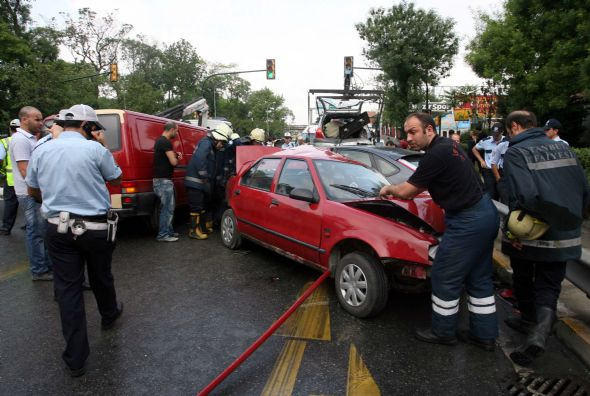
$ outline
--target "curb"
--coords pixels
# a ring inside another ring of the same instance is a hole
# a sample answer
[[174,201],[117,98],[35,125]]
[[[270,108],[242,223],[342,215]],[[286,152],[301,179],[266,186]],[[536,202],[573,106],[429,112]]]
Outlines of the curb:
[[[586,366],[590,369],[590,329],[587,324],[570,315],[561,316],[558,311],[559,317],[555,325],[555,334],[575,355],[579,357]],[[498,250],[494,248],[493,255],[494,272],[503,284],[512,286],[512,270],[510,266],[509,258]]]

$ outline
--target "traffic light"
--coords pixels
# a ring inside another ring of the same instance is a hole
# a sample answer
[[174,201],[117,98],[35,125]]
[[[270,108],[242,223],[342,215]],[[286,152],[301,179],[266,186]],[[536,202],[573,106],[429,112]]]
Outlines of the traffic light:
[[114,63],[110,64],[110,81],[113,82],[117,82],[118,80],[118,67],[117,63]]
[[266,78],[270,80],[271,79],[275,79],[276,74],[275,73],[275,59],[267,59],[266,62]]
[[352,77],[353,75],[353,56],[345,56],[344,59],[344,75]]

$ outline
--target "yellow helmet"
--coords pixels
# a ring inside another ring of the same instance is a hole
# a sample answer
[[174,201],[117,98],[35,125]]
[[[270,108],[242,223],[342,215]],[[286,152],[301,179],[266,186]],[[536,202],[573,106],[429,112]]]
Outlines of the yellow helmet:
[[549,229],[549,225],[542,221],[522,212],[521,210],[517,210],[510,212],[507,225],[508,226],[508,230],[512,236],[521,240],[535,240],[541,237]]
[[253,140],[260,141],[258,142],[264,143],[265,141],[265,132],[263,129],[259,128],[254,128],[250,133],[250,138]]

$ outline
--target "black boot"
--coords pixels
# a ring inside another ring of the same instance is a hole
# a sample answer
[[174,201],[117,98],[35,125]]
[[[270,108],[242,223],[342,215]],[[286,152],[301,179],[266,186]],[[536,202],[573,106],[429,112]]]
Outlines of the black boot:
[[530,333],[536,323],[535,317],[532,311],[528,312],[523,310],[520,316],[515,316],[509,317],[504,320],[507,326],[520,333],[526,335]]
[[544,353],[546,342],[549,335],[551,333],[553,324],[556,316],[555,311],[549,307],[542,306],[536,308],[536,317],[537,321],[527,339],[525,346],[510,354],[510,358],[516,363],[522,366],[529,366],[530,364]]

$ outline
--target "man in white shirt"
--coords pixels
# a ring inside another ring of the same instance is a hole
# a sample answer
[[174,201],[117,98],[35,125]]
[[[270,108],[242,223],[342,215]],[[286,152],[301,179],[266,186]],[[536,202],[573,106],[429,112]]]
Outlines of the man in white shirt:
[[556,119],[549,119],[546,123],[544,127],[544,130],[547,136],[551,139],[556,142],[560,142],[564,143],[569,146],[568,142],[560,138],[559,134],[562,128],[562,126],[560,122]]

